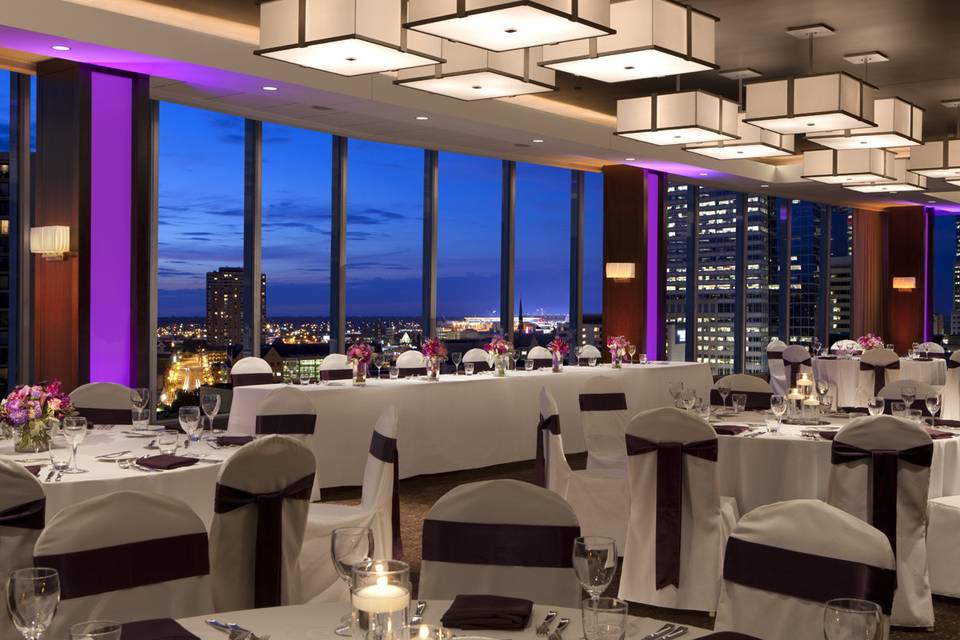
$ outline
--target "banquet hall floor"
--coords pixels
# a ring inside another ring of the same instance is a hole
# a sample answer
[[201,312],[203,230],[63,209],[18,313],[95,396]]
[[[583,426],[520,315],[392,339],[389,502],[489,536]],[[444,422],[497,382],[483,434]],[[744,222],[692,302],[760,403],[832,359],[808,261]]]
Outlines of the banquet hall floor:
[[[430,507],[446,492],[462,483],[503,478],[532,481],[534,476],[533,461],[528,461],[485,468],[410,478],[400,482],[401,507],[401,525],[405,556],[411,567],[411,578],[416,583],[419,578],[422,522]],[[923,630],[908,630],[896,629],[891,633],[890,640],[922,639],[927,640],[955,639],[960,638],[960,600],[940,597],[934,597],[935,629],[932,633]],[[708,615],[632,604],[630,608],[631,614],[645,616],[712,629],[713,621]],[[360,488],[336,488],[322,490],[323,500],[356,504],[360,497]],[[572,469],[581,469],[585,466],[586,454],[575,454],[568,457]],[[616,595],[619,578],[619,570],[607,595]]]

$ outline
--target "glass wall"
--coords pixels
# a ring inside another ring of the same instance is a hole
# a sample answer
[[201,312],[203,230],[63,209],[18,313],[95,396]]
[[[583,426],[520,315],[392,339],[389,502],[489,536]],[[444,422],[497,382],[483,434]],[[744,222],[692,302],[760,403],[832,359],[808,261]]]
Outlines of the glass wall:
[[818,312],[821,302],[822,275],[824,271],[821,258],[822,254],[823,228],[830,208],[826,205],[811,202],[794,200],[791,204],[790,305],[790,324],[789,343],[810,344],[815,337],[823,336],[822,314]]
[[582,311],[584,315],[599,316],[602,311],[603,270],[604,266],[603,249],[603,177],[601,173],[584,173],[584,223],[583,246],[583,300]]
[[777,299],[771,296],[771,285],[777,282],[777,272],[771,270],[770,255],[776,254],[777,234],[778,230],[776,216],[771,214],[769,197],[748,193],[745,197],[747,242],[746,247],[746,269],[743,281],[746,288],[745,331],[745,354],[744,369],[746,373],[761,373],[767,370],[766,348],[771,338],[771,319],[776,316]]
[[[694,235],[697,187],[691,185],[670,181],[667,186],[666,209],[666,225],[665,285],[666,289],[665,320],[666,356],[668,360],[679,361],[686,360],[688,329],[687,325],[688,307],[688,265],[693,264],[695,242]],[[692,327],[689,335],[693,335]]]
[[738,225],[743,214],[740,194],[732,191],[704,188],[699,188],[696,234],[698,245],[698,268],[696,276],[696,361],[709,363],[715,374],[723,375],[734,372],[736,352],[735,348],[736,288]]
[[935,340],[943,340],[951,351],[960,346],[960,215],[934,215],[931,220],[932,246],[931,277],[933,305],[932,314],[932,332]]
[[839,339],[851,339],[852,313],[853,287],[853,209],[842,207],[834,207],[831,214],[830,241],[830,278],[829,341],[831,345]]
[[9,222],[11,213],[10,208],[10,162],[10,106],[11,73],[0,68],[0,389],[6,389],[8,380],[8,352],[11,311],[10,288],[10,255]]

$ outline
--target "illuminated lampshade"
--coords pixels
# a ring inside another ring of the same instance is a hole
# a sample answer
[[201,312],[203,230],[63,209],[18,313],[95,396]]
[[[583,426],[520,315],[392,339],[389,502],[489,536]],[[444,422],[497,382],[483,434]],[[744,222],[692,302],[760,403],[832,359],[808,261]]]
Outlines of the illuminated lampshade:
[[551,91],[555,89],[555,72],[537,65],[542,55],[540,47],[502,52],[494,52],[464,44],[443,40],[442,53],[446,63],[398,71],[396,83],[408,87],[465,100],[487,99]]
[[931,141],[911,149],[908,170],[919,175],[934,178],[960,178],[960,139],[950,139],[952,140]]
[[617,103],[617,135],[657,145],[674,145],[737,139],[737,116],[738,106],[735,102],[701,91],[690,91],[620,100]]
[[401,28],[401,3],[378,0],[340,0],[333,2],[322,0],[263,0],[260,5],[260,47],[255,54],[345,76],[351,76],[389,71],[441,61],[439,39],[420,33],[406,31]]
[[838,150],[823,149],[803,153],[803,178],[828,184],[846,184],[892,182],[896,179],[894,165],[895,153],[881,149],[860,149]]
[[605,264],[605,270],[606,278],[620,282],[632,280],[636,277],[636,264],[631,262],[629,263],[619,263],[609,262]]
[[833,131],[807,135],[808,139],[823,146],[835,149],[882,148],[922,145],[923,115],[924,109],[897,97],[878,99],[874,101],[874,119],[877,126],[841,131]]
[[898,291],[913,291],[916,287],[916,277],[894,277],[892,284],[893,288]]
[[408,0],[405,27],[493,51],[504,51],[605,35],[614,32],[610,27],[610,0]]
[[772,157],[788,155],[792,155],[794,151],[794,136],[780,134],[757,127],[744,122],[744,113],[740,112],[738,116],[738,140],[693,144],[685,146],[683,150],[718,159],[739,159]]
[[859,128],[873,126],[874,100],[877,88],[844,72],[834,72],[786,79],[754,82],[746,85],[746,122],[782,134],[796,134]]
[[894,182],[874,182],[852,185],[844,185],[845,188],[862,193],[891,193],[907,191],[918,191],[925,190],[927,186],[927,178],[907,171],[907,158],[894,159]]
[[616,82],[689,73],[715,69],[715,40],[716,18],[668,0],[629,0],[610,5],[611,26],[617,31],[613,35],[545,46],[543,65],[557,70],[606,82]]
[[66,226],[46,226],[30,228],[30,251],[35,254],[39,254],[46,259],[62,259],[70,250],[70,228]]

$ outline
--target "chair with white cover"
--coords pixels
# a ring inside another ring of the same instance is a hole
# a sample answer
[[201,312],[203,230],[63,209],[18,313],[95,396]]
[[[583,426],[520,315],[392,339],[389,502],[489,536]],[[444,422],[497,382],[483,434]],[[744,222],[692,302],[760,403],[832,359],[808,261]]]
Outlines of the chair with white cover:
[[736,500],[719,496],[716,474],[718,445],[716,432],[707,422],[690,412],[670,407],[641,411],[626,427],[630,512],[619,597],[628,601],[672,608],[715,611],[718,599],[723,545],[738,519]]
[[210,532],[212,569],[214,584],[214,601],[217,611],[222,611],[301,604],[301,583],[299,561],[316,466],[314,453],[298,440],[286,436],[273,435],[259,438],[241,448],[223,464],[218,477],[213,521]]
[[470,348],[464,355],[462,361],[464,364],[469,363],[473,363],[475,372],[481,372],[490,370],[490,356],[484,349],[476,348]]
[[857,341],[850,339],[842,339],[833,343],[830,348],[830,353],[837,353],[841,351],[848,353],[862,352],[862,346]]
[[945,379],[945,384],[942,395],[942,401],[941,414],[943,418],[953,420],[960,420],[960,349],[953,352],[946,362],[947,369]]
[[910,408],[919,410],[926,416],[930,415],[926,407],[926,399],[939,395],[936,388],[926,383],[914,380],[901,378],[885,385],[877,396],[885,400],[885,413],[891,413],[890,406],[892,402],[902,402],[903,388],[911,384],[915,390],[915,400]]
[[[14,570],[33,566],[33,549],[38,536],[44,527],[45,519],[45,496],[42,484],[29,470],[19,463],[8,460],[0,460],[0,575],[7,576]],[[18,634],[12,625],[8,615],[4,614],[0,618],[0,638],[17,638]]]
[[295,387],[283,387],[271,391],[257,406],[255,428],[257,434],[279,434],[303,436],[310,436],[314,434],[317,418],[316,408],[308,393]]
[[399,371],[399,377],[419,376],[426,375],[426,363],[425,358],[421,352],[416,350],[411,349],[404,352],[397,358],[396,365]]
[[629,506],[625,474],[606,470],[584,470],[572,471],[564,454],[558,408],[550,390],[545,386],[540,393],[540,419],[537,430],[536,482],[540,485],[563,497],[575,511],[584,536],[605,536],[616,540],[618,554],[623,555]]
[[550,351],[544,347],[538,345],[531,348],[526,355],[526,360],[532,361],[534,369],[547,368],[552,367],[552,355]]
[[812,379],[812,362],[810,354],[806,347],[799,345],[792,345],[779,352],[768,349],[768,366],[770,374],[770,384],[775,393],[786,396],[790,389],[796,387],[796,381],[800,373],[807,372]]
[[960,553],[957,546],[957,533],[960,529],[960,495],[937,497],[929,500],[927,510],[927,550],[931,590],[933,594],[960,598]]
[[724,384],[733,393],[742,393],[747,395],[746,407],[749,410],[765,410],[770,408],[770,399],[773,394],[773,390],[770,383],[757,376],[745,374],[731,374],[718,379],[711,391],[710,403],[714,405],[724,404],[723,398],[717,389]]
[[106,382],[93,382],[79,386],[70,393],[71,402],[80,416],[85,417],[90,425],[99,424],[110,425],[114,424],[129,425],[132,421],[132,404],[131,389],[121,384]]
[[578,360],[578,365],[588,365],[591,359],[598,361],[600,361],[602,357],[601,351],[595,346],[591,344],[584,344],[581,348]]
[[768,369],[771,385],[775,393],[783,395],[775,380],[780,379],[785,379],[785,371],[782,360],[782,354],[788,345],[784,342],[778,339],[774,339],[767,345],[766,349],[768,365]]
[[253,356],[249,356],[240,359],[231,367],[230,375],[233,387],[237,387],[264,384],[271,384],[277,381],[269,363],[265,360],[261,358]]
[[626,449],[624,439],[625,430],[629,417],[625,393],[618,381],[608,376],[595,376],[588,379],[578,396],[581,422],[587,451],[586,468],[590,470],[607,470],[622,474],[626,472]]
[[890,540],[897,562],[897,589],[893,605],[891,620],[892,625],[933,628],[934,620],[926,550],[926,517],[933,444],[925,429],[915,422],[891,416],[881,415],[854,419],[839,430],[832,444],[832,464],[828,492],[829,503],[873,525]]
[[347,586],[338,577],[330,555],[332,531],[344,527],[369,527],[373,532],[375,558],[402,558],[399,524],[398,453],[397,445],[398,427],[398,412],[392,404],[383,409],[374,428],[364,470],[361,500],[359,506],[324,503],[313,503],[309,509],[305,538],[300,561],[304,600],[331,601],[344,600],[347,596]]
[[939,343],[931,341],[927,341],[919,344],[919,350],[921,353],[925,352],[931,354],[938,355],[942,355],[946,353],[944,347]]
[[121,622],[158,618],[185,618],[214,612],[207,533],[203,522],[188,505],[175,498],[154,493],[119,491],[81,501],[64,508],[51,518],[37,540],[34,550],[34,566],[55,568],[59,573],[61,601],[56,615],[45,636],[51,638],[67,638],[71,624],[89,620],[115,620]]
[[337,353],[333,353],[323,358],[320,367],[320,374],[321,380],[325,382],[339,380],[350,380],[353,374],[352,365],[346,355]]
[[886,632],[896,582],[895,561],[888,541],[881,532],[855,517],[818,500],[804,498],[760,506],[742,517],[727,542],[721,592],[715,625],[715,631],[731,631],[759,638],[801,640],[823,640],[824,603],[835,598],[856,598],[877,602],[885,614],[883,624]]
[[507,478],[459,485],[442,496],[429,511],[423,523],[422,563],[419,590],[419,598],[448,600],[465,593],[487,593],[528,599],[541,604],[575,607],[581,598],[581,590],[572,566],[573,541],[580,536],[580,528],[574,511],[559,495],[533,484]]
[[893,350],[883,348],[865,350],[860,359],[859,372],[857,390],[858,406],[865,406],[872,397],[878,396],[884,386],[900,378],[900,358]]

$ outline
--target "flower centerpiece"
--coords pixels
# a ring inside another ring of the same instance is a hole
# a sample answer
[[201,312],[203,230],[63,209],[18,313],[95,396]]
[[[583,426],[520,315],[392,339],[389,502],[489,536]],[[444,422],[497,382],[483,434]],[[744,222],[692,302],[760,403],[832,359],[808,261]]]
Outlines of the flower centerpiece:
[[488,344],[483,347],[486,352],[492,357],[494,366],[495,376],[502,377],[506,375],[506,361],[512,350],[512,345],[505,340],[504,336],[497,334]]
[[372,347],[361,341],[353,344],[347,351],[347,356],[353,367],[353,385],[364,385],[366,380],[367,370],[373,354]]
[[871,332],[857,338],[857,342],[864,351],[874,349],[884,348],[884,343],[881,337]]
[[556,373],[562,372],[562,368],[564,359],[569,352],[569,345],[565,340],[558,336],[553,339],[546,347],[552,356],[552,370]]
[[630,343],[623,335],[609,337],[607,341],[607,347],[610,352],[613,368],[621,368],[621,361],[627,355]]
[[438,380],[441,365],[447,359],[448,351],[444,344],[438,338],[430,338],[423,343],[422,350],[427,362],[428,380]]
[[0,429],[4,437],[14,436],[15,440],[15,450],[19,452],[37,452],[49,450],[52,429],[58,427],[63,418],[72,413],[73,409],[69,395],[62,392],[59,379],[45,385],[22,385],[15,388],[0,404]]

